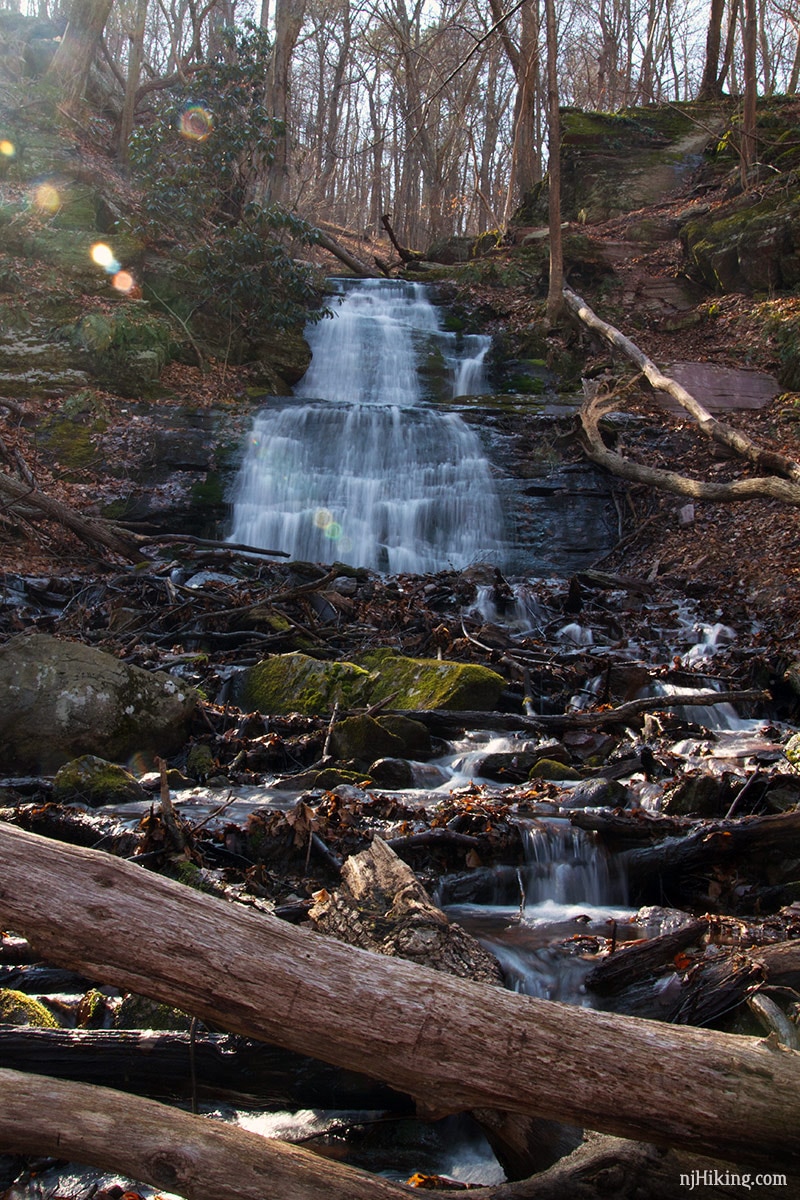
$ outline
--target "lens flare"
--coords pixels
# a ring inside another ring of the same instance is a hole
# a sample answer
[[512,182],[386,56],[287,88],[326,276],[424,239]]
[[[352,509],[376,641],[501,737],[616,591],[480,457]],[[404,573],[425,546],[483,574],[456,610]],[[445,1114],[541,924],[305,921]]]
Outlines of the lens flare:
[[324,530],[324,535],[332,541],[339,541],[342,536],[342,527],[338,522],[332,521]]
[[34,202],[38,208],[51,214],[57,212],[60,206],[61,201],[57,189],[49,184],[42,184],[36,190],[34,194]]
[[16,148],[13,142],[7,139],[2,139],[0,142],[0,155],[9,158],[16,156]]
[[316,527],[325,530],[333,523],[333,515],[328,509],[320,508],[315,512],[314,519],[314,523]]
[[108,273],[114,275],[120,271],[121,265],[116,259],[112,250],[107,244],[101,243],[96,243],[91,248],[90,255],[94,263],[102,268]]
[[133,277],[128,271],[120,270],[113,277],[112,284],[115,289],[123,293],[129,293],[135,288],[135,282]]
[[179,121],[179,129],[182,136],[191,141],[198,142],[203,142],[209,137],[213,130],[213,116],[209,110],[200,105],[191,105],[182,112]]

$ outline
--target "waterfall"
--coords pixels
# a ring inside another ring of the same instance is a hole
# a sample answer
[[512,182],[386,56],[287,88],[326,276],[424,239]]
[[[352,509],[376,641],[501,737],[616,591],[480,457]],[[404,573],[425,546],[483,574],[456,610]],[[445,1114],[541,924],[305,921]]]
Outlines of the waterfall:
[[312,362],[293,399],[259,413],[238,480],[231,540],[289,552],[294,558],[323,562],[339,560],[385,572],[430,572],[480,561],[502,562],[502,514],[490,470],[475,432],[456,413],[440,410],[425,401],[419,368],[429,359],[445,366],[453,395],[481,391],[488,339],[473,336],[461,339],[442,330],[437,309],[431,304],[422,285],[387,281],[343,281],[333,317],[312,325],[306,333],[312,349]]

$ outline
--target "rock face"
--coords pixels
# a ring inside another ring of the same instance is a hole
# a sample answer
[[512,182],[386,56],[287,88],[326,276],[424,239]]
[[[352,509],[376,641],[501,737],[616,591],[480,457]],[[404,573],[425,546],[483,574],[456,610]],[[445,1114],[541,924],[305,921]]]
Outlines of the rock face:
[[17,771],[51,771],[82,753],[119,761],[138,754],[168,754],[182,743],[197,697],[193,691],[163,672],[150,672],[122,663],[109,654],[81,644],[59,640],[43,634],[15,638],[0,649],[0,691],[6,699],[0,721],[0,767]]

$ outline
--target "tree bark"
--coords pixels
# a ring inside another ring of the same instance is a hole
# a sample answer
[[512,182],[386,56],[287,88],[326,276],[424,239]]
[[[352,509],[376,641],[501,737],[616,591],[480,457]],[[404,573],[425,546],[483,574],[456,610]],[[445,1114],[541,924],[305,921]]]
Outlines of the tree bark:
[[548,170],[549,182],[548,198],[549,238],[549,280],[547,302],[547,318],[551,327],[557,323],[564,309],[562,236],[561,229],[561,145],[557,54],[557,22],[555,10],[555,0],[545,0],[547,43],[547,69],[549,148]]
[[711,0],[706,40],[706,49],[703,75],[697,98],[700,101],[716,100],[722,98],[722,88],[718,72],[721,47],[721,34],[725,0]]
[[372,270],[360,260],[350,253],[337,241],[317,228],[314,240],[321,246],[332,254],[360,278],[382,278],[381,273]]
[[82,101],[92,63],[112,7],[112,0],[72,0],[67,28],[46,74],[47,78],[58,83],[61,89],[63,106],[66,112],[73,112]]
[[[800,1163],[800,1099],[796,1087],[799,1056],[763,1040],[631,1019],[522,996],[352,948],[195,891],[99,852],[59,845],[0,823],[0,923],[28,936],[47,959],[122,988],[159,999],[232,1030],[374,1076],[413,1096],[426,1116],[439,1116],[480,1106],[529,1113],[734,1161],[775,1166]],[[37,1094],[32,1107],[49,1123],[53,1113]],[[164,1162],[161,1142],[149,1152],[149,1161]],[[156,1182],[174,1189],[178,1169]],[[190,1169],[190,1153],[178,1153],[181,1169]],[[14,1112],[19,1111],[23,1093],[14,1093]],[[73,1153],[73,1145],[60,1144],[59,1155]],[[490,1053],[475,1054],[490,1039]]]
[[117,1091],[0,1069],[0,1144],[16,1153],[47,1154],[117,1171],[192,1200],[403,1200],[411,1195],[410,1189],[276,1140],[265,1138],[235,1126],[189,1114],[148,1099],[133,1099]]

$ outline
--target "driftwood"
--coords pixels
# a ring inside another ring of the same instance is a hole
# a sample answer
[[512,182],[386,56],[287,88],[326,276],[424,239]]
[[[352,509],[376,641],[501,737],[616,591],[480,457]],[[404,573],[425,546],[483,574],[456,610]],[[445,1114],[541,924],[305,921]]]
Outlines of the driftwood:
[[[796,1090],[798,1056],[767,1041],[690,1028],[677,1028],[522,996],[360,950],[198,892],[95,851],[60,845],[0,823],[0,923],[30,938],[47,959],[119,987],[165,1001],[234,1032],[271,1042],[379,1078],[414,1097],[424,1113],[438,1116],[484,1106],[545,1117],[735,1161],[770,1166],[800,1164],[800,1098]],[[55,1123],[50,1100],[43,1106],[40,1092],[30,1106],[40,1114],[28,1130]],[[61,1142],[58,1154],[72,1154],[76,1143]],[[720,1095],[725,1097],[725,1121],[719,1121]],[[475,1054],[488,1040],[493,1052]],[[175,1174],[158,1185],[174,1187]],[[145,1150],[136,1162],[153,1160]]]
[[645,941],[622,947],[599,962],[585,978],[585,985],[589,990],[602,994],[610,994],[621,990],[651,971],[672,960],[677,953],[698,940],[707,932],[709,924],[708,918],[687,923],[683,928]]
[[261,1109],[345,1108],[413,1114],[413,1103],[405,1096],[360,1074],[344,1072],[314,1059],[273,1046],[225,1034],[126,1030],[57,1030],[0,1026],[0,1060],[6,1068],[157,1097],[186,1097],[195,1093],[200,1099],[255,1101]]
[[[502,985],[502,973],[496,960],[478,941],[436,907],[409,867],[403,863],[383,840],[376,836],[370,848],[348,858],[342,869],[342,887],[332,896],[325,892],[308,915],[317,928],[348,944],[415,961],[455,976]],[[580,1131],[525,1114],[501,1112],[486,1107],[473,1110],[508,1178],[525,1178],[557,1161],[580,1141]]]
[[800,465],[782,454],[759,446],[746,436],[717,420],[678,382],[663,374],[641,350],[618,330],[598,317],[580,296],[565,287],[563,294],[568,309],[591,329],[624,353],[638,366],[647,380],[655,389],[667,392],[695,419],[705,436],[772,474],[722,483],[696,480],[678,473],[636,463],[609,449],[604,443],[599,427],[600,419],[615,400],[606,403],[597,393],[589,394],[580,414],[585,452],[592,460],[620,477],[650,484],[673,493],[698,499],[727,502],[757,498],[777,499],[794,506],[800,506]]

